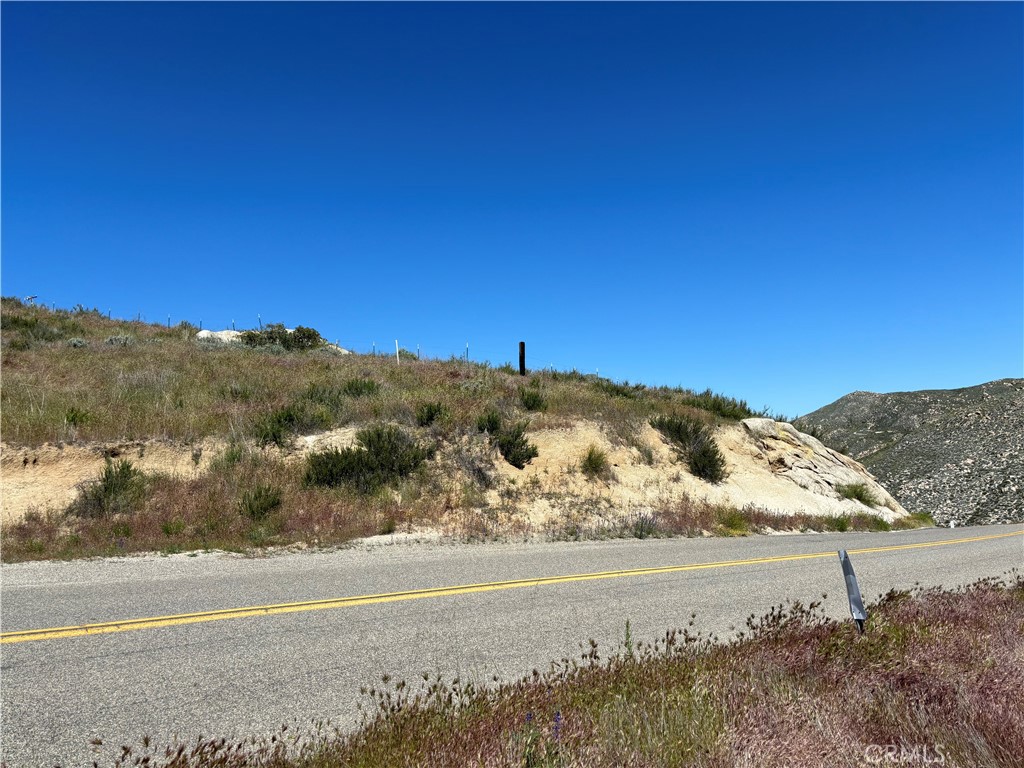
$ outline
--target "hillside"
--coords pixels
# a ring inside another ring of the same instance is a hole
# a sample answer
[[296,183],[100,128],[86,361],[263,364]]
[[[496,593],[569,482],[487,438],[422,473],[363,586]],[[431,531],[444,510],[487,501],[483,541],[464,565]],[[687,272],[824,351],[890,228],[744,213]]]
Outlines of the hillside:
[[919,524],[860,465],[790,426],[764,418],[736,399],[705,391],[623,384],[576,372],[541,371],[522,377],[508,365],[352,354],[325,344],[314,329],[270,326],[229,343],[201,338],[187,322],[174,327],[109,319],[92,309],[55,310],[2,300],[2,467],[4,558],[74,556],[146,549],[233,548],[336,543],[379,533],[477,538],[742,533],[749,530],[880,527]]
[[856,391],[798,420],[801,427],[862,462],[909,511],[930,513],[938,523],[956,525],[1024,521],[1024,379],[1005,379],[967,388],[881,394]]

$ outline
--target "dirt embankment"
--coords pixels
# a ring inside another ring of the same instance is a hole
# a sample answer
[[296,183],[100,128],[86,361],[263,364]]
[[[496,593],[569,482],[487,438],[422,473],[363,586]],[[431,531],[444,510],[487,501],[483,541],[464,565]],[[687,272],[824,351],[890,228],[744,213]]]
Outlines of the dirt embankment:
[[[716,485],[694,477],[658,432],[646,424],[636,436],[636,446],[621,446],[595,421],[578,421],[561,428],[530,431],[527,438],[538,447],[539,455],[521,471],[495,457],[498,486],[487,493],[489,504],[496,505],[503,494],[536,526],[567,515],[587,517],[651,511],[682,496],[738,507],[750,504],[785,514],[841,515],[868,511],[890,521],[908,514],[860,464],[787,425],[766,419],[751,419],[718,427],[714,435],[727,461],[727,478]],[[98,476],[106,458],[128,458],[141,470],[192,478],[206,471],[212,458],[226,447],[225,441],[212,439],[189,445],[157,440],[104,445],[46,445],[34,449],[0,444],[0,474],[3,494],[2,517],[4,524],[20,519],[27,511],[64,508],[74,499],[79,485]],[[285,460],[299,460],[310,451],[353,445],[356,427],[349,427],[299,438]],[[590,479],[579,470],[582,457],[591,445],[605,452],[612,469],[605,479]],[[841,496],[837,486],[862,482],[881,505],[875,509]],[[637,446],[649,448],[647,458]]]
[[79,484],[98,477],[107,458],[125,458],[144,471],[188,477],[193,477],[206,471],[213,456],[224,448],[224,441],[208,439],[198,443],[187,445],[155,440],[109,444],[46,444],[32,449],[0,443],[0,473],[2,492],[2,510],[0,514],[3,523],[15,522],[31,509],[64,508],[75,498]]

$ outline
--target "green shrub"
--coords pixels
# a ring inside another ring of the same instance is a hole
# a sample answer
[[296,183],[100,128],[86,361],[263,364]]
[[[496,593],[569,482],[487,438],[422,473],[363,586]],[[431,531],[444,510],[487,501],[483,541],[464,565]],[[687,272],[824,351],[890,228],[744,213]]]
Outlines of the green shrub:
[[874,496],[866,484],[862,482],[861,483],[843,484],[836,486],[836,491],[844,498],[858,501],[870,507],[875,507],[879,506],[879,502]]
[[711,436],[707,435],[692,447],[686,457],[689,469],[693,475],[712,483],[719,483],[725,479],[726,473],[726,462],[723,454]]
[[134,338],[129,335],[112,335],[106,338],[105,343],[110,346],[119,346],[124,347],[131,346],[134,342]]
[[685,392],[681,403],[689,406],[710,412],[731,420],[739,420],[754,417],[758,415],[748,407],[747,402],[715,393],[708,389],[700,393]]
[[520,400],[524,408],[529,411],[545,411],[548,407],[547,402],[539,389],[531,386],[520,390]]
[[356,436],[357,446],[341,450],[334,448],[325,451],[309,454],[304,482],[311,486],[334,486],[345,485],[364,493],[370,493],[384,486],[391,485],[415,471],[424,461],[432,457],[434,451],[419,445],[408,435],[396,426],[380,425],[360,430]]
[[629,527],[630,533],[634,538],[645,539],[656,535],[658,531],[657,520],[657,516],[653,513],[637,513],[630,518]]
[[88,346],[88,341],[78,337],[74,337],[67,340],[66,345],[70,348],[83,348]]
[[255,438],[263,445],[273,444],[282,447],[288,445],[295,434],[307,433],[328,427],[331,423],[331,418],[328,412],[306,401],[298,401],[277,410],[257,420],[253,429]]
[[78,497],[68,508],[68,513],[79,517],[92,518],[106,518],[114,515],[134,512],[140,507],[144,499],[146,484],[144,474],[127,460],[113,462],[108,458],[99,478],[84,484],[80,488]]
[[618,397],[630,399],[635,399],[644,389],[643,385],[630,386],[628,382],[621,384],[615,383],[607,379],[598,379],[592,382],[593,388],[602,393],[614,397]]
[[716,444],[708,426],[696,418],[684,416],[661,416],[651,419],[651,425],[665,436],[686,462],[692,474],[709,482],[718,483],[724,479],[726,474],[725,458]]
[[349,394],[344,387],[340,387],[325,383],[311,382],[308,386],[304,396],[308,401],[325,406],[334,413],[338,413],[344,410],[346,398]]
[[288,336],[287,341],[284,345],[286,349],[293,350],[311,350],[322,346],[326,343],[319,332],[312,328],[301,326],[297,326],[292,333]]
[[170,537],[181,535],[185,530],[186,526],[183,520],[177,519],[172,520],[161,523],[161,529],[165,536]]
[[854,530],[869,531],[891,531],[894,527],[887,521],[878,515],[866,513],[855,513],[851,518],[851,526]]
[[534,458],[539,455],[537,447],[526,440],[525,433],[527,423],[523,421],[506,428],[499,429],[496,434],[492,433],[491,439],[507,462],[517,468],[521,469]]
[[701,439],[707,434],[707,425],[695,418],[686,415],[678,416],[659,416],[651,419],[650,424],[672,442],[676,448],[686,451],[690,450]]
[[66,425],[76,427],[84,425],[89,419],[89,414],[85,411],[73,406],[66,410],[64,420]]
[[488,433],[493,436],[501,430],[503,419],[500,413],[493,409],[491,409],[478,417],[477,422],[477,427],[478,431]]
[[376,394],[379,390],[379,386],[376,381],[368,379],[350,379],[345,382],[342,388],[345,394],[351,397],[355,397],[370,396]]
[[603,450],[592,444],[588,448],[581,461],[580,468],[584,475],[591,479],[607,477],[610,473],[610,466],[607,455]]
[[735,534],[744,535],[749,532],[750,521],[743,510],[732,507],[719,507],[715,512],[718,524],[728,533]]
[[238,339],[244,344],[253,347],[260,347],[279,346],[288,351],[305,351],[321,347],[326,343],[319,332],[314,329],[298,325],[293,331],[288,331],[283,324],[277,323],[265,325],[262,330],[249,330],[242,332]]
[[419,426],[424,427],[431,424],[445,412],[444,406],[439,402],[426,402],[417,406],[416,411],[416,421]]
[[915,513],[911,513],[908,518],[902,518],[897,521],[901,526],[910,528],[923,527],[935,527],[935,522],[932,516],[926,512],[919,512]]
[[240,463],[248,455],[248,451],[244,445],[233,441],[228,444],[228,446],[210,462],[209,472],[222,472]]
[[258,484],[245,491],[239,501],[239,512],[254,521],[258,522],[263,520],[275,509],[280,506],[282,499],[282,493],[279,487],[268,484]]

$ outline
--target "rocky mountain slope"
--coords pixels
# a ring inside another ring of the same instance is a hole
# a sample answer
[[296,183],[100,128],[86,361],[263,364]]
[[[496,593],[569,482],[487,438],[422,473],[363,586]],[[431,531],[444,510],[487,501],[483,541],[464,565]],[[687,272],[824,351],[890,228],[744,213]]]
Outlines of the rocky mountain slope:
[[909,511],[930,513],[939,524],[973,524],[1023,521],[1024,517],[1024,379],[1004,379],[968,388],[890,393],[854,392],[798,420],[798,426],[819,436],[823,442],[860,461]]

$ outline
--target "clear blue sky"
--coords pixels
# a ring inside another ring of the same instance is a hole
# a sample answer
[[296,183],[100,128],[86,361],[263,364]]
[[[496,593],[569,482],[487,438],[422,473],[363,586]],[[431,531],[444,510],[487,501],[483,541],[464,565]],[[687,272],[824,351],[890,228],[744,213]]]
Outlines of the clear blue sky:
[[214,329],[273,321],[308,325],[358,351],[401,345],[439,358],[461,353],[468,340],[473,359],[510,362],[525,339],[529,365],[579,369],[620,380],[714,389],[790,415],[811,411],[853,390],[887,391],[964,386],[1024,373],[1024,5],[1019,3],[653,4],[3,3],[2,10],[2,291],[6,295],[38,294],[47,304],[96,306],[117,316],[192,322]]

